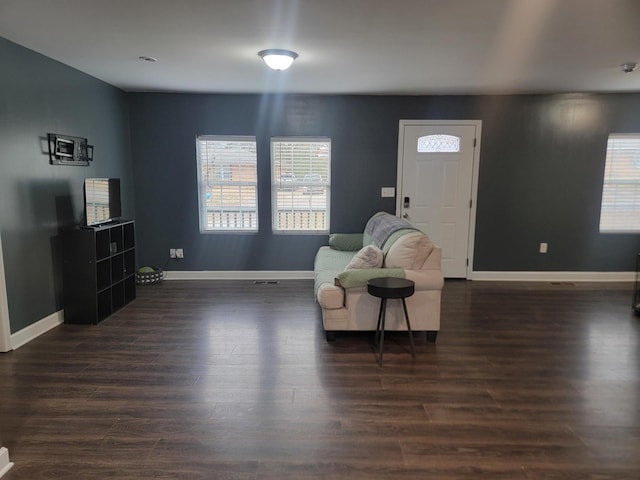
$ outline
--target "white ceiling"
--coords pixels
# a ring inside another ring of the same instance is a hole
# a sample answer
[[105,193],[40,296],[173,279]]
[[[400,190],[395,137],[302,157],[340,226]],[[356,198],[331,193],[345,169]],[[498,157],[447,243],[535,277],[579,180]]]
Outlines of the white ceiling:
[[[446,94],[640,91],[640,69],[630,74],[623,73],[619,65],[631,61],[640,63],[640,0],[0,0],[0,36],[52,58],[127,91],[218,92],[264,92],[378,94]],[[287,48],[300,54],[291,69],[285,72],[270,72],[256,54],[264,48]],[[156,63],[142,62],[139,56],[156,57]]]

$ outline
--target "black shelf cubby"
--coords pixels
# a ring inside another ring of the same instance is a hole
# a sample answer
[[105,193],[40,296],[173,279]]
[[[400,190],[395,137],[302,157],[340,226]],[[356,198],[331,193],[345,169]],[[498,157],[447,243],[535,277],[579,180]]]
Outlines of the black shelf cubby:
[[117,282],[121,281],[124,277],[124,258],[123,254],[119,254],[111,257],[111,274],[112,282]]
[[97,290],[101,291],[107,288],[111,285],[111,264],[108,258],[97,262],[96,266],[97,282]]
[[110,255],[110,235],[108,230],[103,229],[95,232],[95,248],[96,258],[97,260],[108,258]]
[[118,310],[124,306],[125,302],[125,293],[124,282],[120,282],[116,283],[112,286],[112,307],[114,311]]
[[121,225],[117,225],[110,229],[110,253],[113,254],[119,253],[123,251],[124,242],[123,241],[123,229]]
[[135,276],[133,277],[127,277],[124,281],[124,298],[125,304],[129,303],[136,298],[136,285]]

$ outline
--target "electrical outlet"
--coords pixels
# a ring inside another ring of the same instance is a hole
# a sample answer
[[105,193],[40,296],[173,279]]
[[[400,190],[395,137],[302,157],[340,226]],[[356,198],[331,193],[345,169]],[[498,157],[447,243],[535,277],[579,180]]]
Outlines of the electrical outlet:
[[395,187],[382,187],[381,190],[381,197],[386,198],[395,196]]
[[176,249],[172,248],[170,250],[170,258],[176,258]]
[[541,242],[539,245],[539,253],[541,253],[546,254],[548,251],[548,243],[544,242]]
[[182,248],[178,248],[177,250],[176,248],[176,258],[181,259],[185,258],[184,257],[184,253]]

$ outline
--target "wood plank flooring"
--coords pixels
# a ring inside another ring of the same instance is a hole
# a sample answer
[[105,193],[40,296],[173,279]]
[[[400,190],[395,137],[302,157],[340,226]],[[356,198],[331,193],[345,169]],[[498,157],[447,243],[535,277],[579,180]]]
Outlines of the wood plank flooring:
[[159,285],[138,288],[138,299],[99,326],[62,325],[13,352],[0,355],[0,435],[16,466],[2,479],[201,479],[250,480],[363,479],[622,480],[640,479],[640,319],[631,312],[632,284],[589,284],[511,283],[447,281],[443,292],[442,329],[435,344],[420,336],[416,340],[417,361],[412,362],[406,333],[387,334],[383,367],[378,367],[371,334],[341,334],[333,344],[325,343],[318,306],[313,302],[311,281],[282,281],[274,286],[242,281],[166,281]]

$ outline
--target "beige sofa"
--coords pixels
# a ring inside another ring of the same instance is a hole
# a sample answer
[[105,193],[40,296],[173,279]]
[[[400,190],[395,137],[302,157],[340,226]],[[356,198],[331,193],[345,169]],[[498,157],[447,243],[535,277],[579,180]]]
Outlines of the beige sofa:
[[[367,281],[372,278],[387,276],[406,278],[415,282],[415,293],[406,300],[412,330],[426,332],[428,340],[435,342],[440,326],[440,302],[444,280],[441,268],[441,248],[432,243],[428,236],[414,228],[404,220],[384,212],[379,212],[370,218],[362,234],[331,234],[328,246],[321,247],[317,253],[314,265],[315,297],[321,308],[324,328],[328,341],[333,340],[337,331],[375,331],[381,299],[369,295],[367,291]],[[344,270],[367,245],[372,245],[381,251],[382,265],[377,268],[361,268]],[[406,330],[402,303],[398,300],[391,300],[387,302],[386,330]]]

